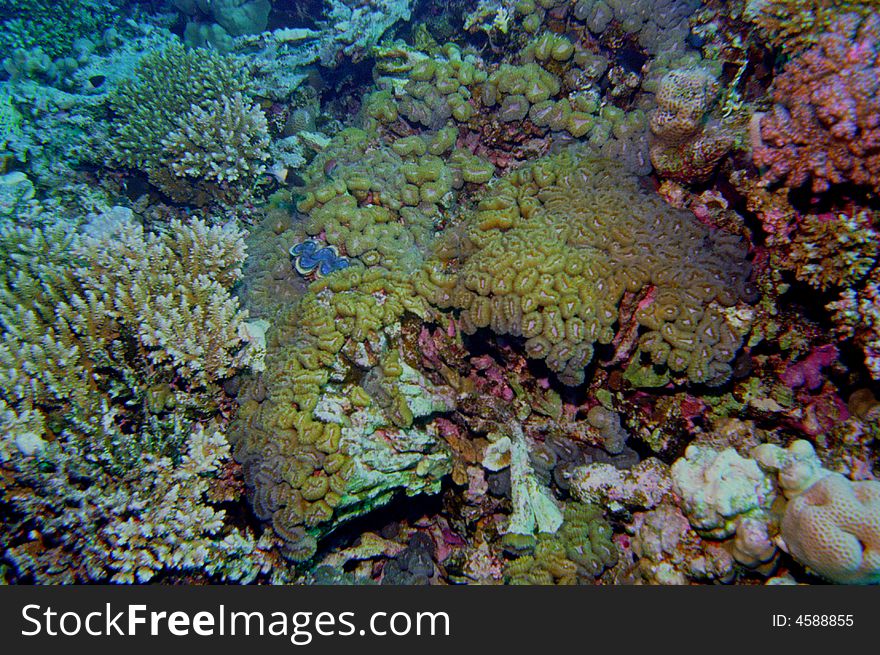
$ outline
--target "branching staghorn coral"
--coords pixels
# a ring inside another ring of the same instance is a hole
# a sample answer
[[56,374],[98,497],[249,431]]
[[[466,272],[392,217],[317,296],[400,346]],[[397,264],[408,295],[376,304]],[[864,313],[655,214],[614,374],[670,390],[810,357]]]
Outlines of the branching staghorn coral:
[[0,283],[0,369],[3,435],[0,463],[4,469],[2,501],[13,514],[37,527],[27,536],[17,518],[4,527],[4,538],[19,575],[42,581],[143,581],[160,572],[192,571],[239,579],[258,574],[261,564],[244,560],[255,549],[252,537],[238,531],[226,532],[223,512],[211,504],[223,501],[221,487],[209,492],[206,477],[229,474],[229,448],[219,427],[199,427],[218,413],[222,394],[216,384],[251,362],[245,318],[228,290],[240,277],[245,254],[242,235],[236,228],[211,228],[197,218],[189,222],[172,221],[164,233],[145,233],[126,210],[118,209],[93,218],[80,233],[49,212],[45,227],[0,225],[0,253],[7,265]]
[[268,151],[270,140],[265,116],[257,105],[250,106],[239,92],[215,102],[206,109],[196,106],[178,120],[176,128],[162,142],[164,149],[160,166],[152,172],[151,180],[176,200],[205,206],[215,200],[231,205],[251,189],[255,180],[266,170],[263,164],[269,157]]
[[[7,431],[8,423],[4,421],[3,446],[13,453],[3,465],[4,472],[12,475],[16,485],[1,485],[2,501],[22,523],[15,519],[4,525],[5,559],[13,564],[20,579],[43,583],[106,582],[147,582],[159,575],[198,575],[231,582],[247,582],[269,569],[268,542],[261,545],[251,533],[226,526],[226,512],[217,506],[224,501],[234,499],[234,486],[223,492],[223,479],[231,461],[228,443],[221,431],[197,427],[184,438],[179,463],[168,456],[145,455],[136,466],[120,476],[102,468],[85,456],[72,435],[63,435],[48,443],[44,441],[35,449],[26,449],[22,429]],[[17,531],[25,524],[31,527],[25,538]]]
[[814,45],[822,33],[829,30],[840,15],[853,12],[865,16],[880,9],[880,3],[876,0],[747,0],[745,10],[745,17],[757,25],[762,35],[772,45],[783,48],[788,54],[796,54]]
[[820,290],[836,287],[852,287],[857,285],[876,264],[878,233],[874,225],[880,225],[880,215],[862,209],[826,215],[808,215],[804,217],[788,249],[787,266],[793,269],[797,278]]
[[114,2],[101,2],[94,0],[5,0],[0,7],[0,47],[4,53],[10,53],[17,48],[28,49],[38,47],[51,57],[71,55],[71,49],[76,39],[92,37],[111,25],[118,10]]
[[[105,216],[90,225],[91,234],[79,235],[66,226],[34,227],[0,227],[0,251],[8,265],[0,287],[0,325],[3,331],[0,353],[3,399],[19,411],[35,410],[50,418],[53,432],[71,431],[83,439],[81,447],[92,452],[93,459],[120,470],[139,458],[143,450],[172,451],[182,415],[190,414],[188,421],[214,405],[215,384],[249,363],[244,318],[228,289],[239,277],[244,254],[242,235],[235,229],[210,228],[198,219],[186,225],[175,221],[165,234],[146,234],[124,214]],[[167,413],[175,407],[180,416]]]
[[116,117],[109,125],[110,134],[106,155],[108,164],[142,171],[162,191],[175,199],[196,204],[222,203],[231,204],[247,196],[264,169],[263,164],[268,158],[269,140],[266,121],[259,107],[250,105],[246,98],[249,83],[248,76],[237,60],[204,49],[188,50],[176,44],[145,56],[139,64],[134,78],[123,82],[111,98],[111,107]]
[[837,330],[843,337],[853,337],[855,342],[863,348],[865,355],[865,363],[871,375],[875,380],[880,379],[880,268],[875,267],[867,278],[862,288],[849,288],[842,291],[838,300],[829,304],[828,309],[833,311]]
[[838,298],[825,307],[832,312],[835,331],[841,339],[851,339],[865,351],[865,363],[871,375],[876,379],[880,378],[880,306],[877,299],[880,286],[880,267],[878,267],[877,244],[880,213],[856,206],[852,206],[836,211],[819,214],[801,215],[792,210],[785,241],[777,244],[770,255],[777,269],[791,271],[797,279],[821,291],[835,291]]
[[[199,219],[186,224],[174,219],[163,234],[146,234],[140,225],[125,221],[96,236],[86,236],[74,251],[88,263],[76,271],[84,287],[84,298],[74,297],[72,307],[84,317],[102,315],[119,326],[113,331],[135,343],[140,357],[154,367],[168,369],[192,387],[203,387],[230,376],[248,360],[239,354],[246,341],[241,328],[247,315],[239,311],[237,301],[228,291],[241,277],[241,266],[245,258],[243,235],[235,228],[209,227]],[[88,327],[81,319],[73,323],[75,329]]]

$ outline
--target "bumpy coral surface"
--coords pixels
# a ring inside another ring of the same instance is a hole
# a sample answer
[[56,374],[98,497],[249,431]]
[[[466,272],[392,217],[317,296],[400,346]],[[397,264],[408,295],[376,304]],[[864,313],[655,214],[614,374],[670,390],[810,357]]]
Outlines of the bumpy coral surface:
[[557,534],[539,534],[536,544],[531,548],[531,552],[509,562],[505,569],[505,577],[509,584],[577,584],[595,577],[617,561],[617,552],[610,539],[611,535],[610,525],[606,522],[598,508],[588,504],[572,504],[567,507],[562,525]]
[[717,452],[709,448],[693,445],[688,447],[684,457],[676,461],[671,470],[676,490],[682,497],[684,510],[694,527],[702,533],[716,538],[729,536],[735,532],[735,520],[740,516],[756,510],[769,508],[775,496],[774,484],[761,470],[754,461],[743,458],[732,448]]
[[467,334],[486,327],[498,334],[524,338],[527,355],[544,361],[566,384],[577,385],[584,380],[584,369],[593,359],[595,343],[608,344],[614,339],[620,301],[625,294],[639,294],[643,301],[635,318],[644,329],[638,349],[655,364],[686,375],[694,383],[720,384],[730,376],[730,364],[741,339],[725,321],[724,310],[746,297],[749,266],[738,238],[703,227],[687,214],[670,209],[658,198],[642,191],[635,180],[611,163],[566,154],[538,162],[509,175],[481,201],[476,212],[438,247],[438,255],[416,281],[419,292],[440,308],[459,309],[462,328]]
[[721,159],[726,155],[733,145],[733,134],[717,120],[710,120],[708,114],[719,92],[719,86],[715,78],[707,69],[697,68],[671,70],[661,78],[656,96],[658,108],[650,118],[651,131],[654,137],[650,152],[652,162],[659,174],[665,178],[687,182],[703,182],[709,178]]
[[845,584],[866,584],[880,582],[880,484],[876,481],[853,482],[838,474],[829,474],[808,488],[788,504],[780,529],[788,547],[796,558],[821,575],[835,582]]
[[832,30],[820,36],[816,45],[787,64],[783,73],[774,80],[773,95],[775,103],[771,112],[761,120],[761,134],[764,144],[755,151],[755,163],[767,168],[766,178],[796,188],[809,181],[814,192],[825,192],[832,184],[853,183],[880,190],[880,129],[875,118],[880,112],[880,20],[876,13],[865,18],[851,13],[837,21]]

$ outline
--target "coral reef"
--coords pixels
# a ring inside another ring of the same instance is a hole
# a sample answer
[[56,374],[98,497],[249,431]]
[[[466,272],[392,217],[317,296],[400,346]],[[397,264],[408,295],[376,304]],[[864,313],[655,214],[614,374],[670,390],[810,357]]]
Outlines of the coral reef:
[[880,303],[877,87],[880,25],[876,0],[485,0],[479,2],[202,0],[54,3],[11,0],[2,3],[0,100],[0,583],[569,584],[879,584]]
[[146,233],[124,209],[93,218],[81,236],[62,225],[42,228],[3,226],[3,258],[8,262],[3,291],[3,395],[8,404],[65,418],[55,429],[62,429],[65,422],[100,445],[101,457],[118,466],[138,456],[137,426],[144,428],[142,439],[149,443],[164,409],[177,405],[197,408],[211,399],[199,395],[250,362],[245,318],[227,289],[240,277],[244,251],[241,232],[209,227],[197,219],[188,224],[173,221],[165,234]]

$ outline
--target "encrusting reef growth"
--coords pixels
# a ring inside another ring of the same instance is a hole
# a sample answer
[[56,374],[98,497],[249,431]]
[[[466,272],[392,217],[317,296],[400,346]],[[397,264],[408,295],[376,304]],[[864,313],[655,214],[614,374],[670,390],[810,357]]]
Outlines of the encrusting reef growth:
[[126,2],[11,0],[0,7],[4,53],[0,84],[0,570],[4,582],[459,584],[875,584],[880,582],[880,386],[880,327],[878,82],[880,28],[874,0],[482,0],[478,3],[241,0]]

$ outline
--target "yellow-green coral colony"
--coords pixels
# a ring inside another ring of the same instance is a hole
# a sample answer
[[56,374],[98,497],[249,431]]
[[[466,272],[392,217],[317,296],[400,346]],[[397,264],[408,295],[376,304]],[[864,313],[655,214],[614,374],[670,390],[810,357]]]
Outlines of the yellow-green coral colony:
[[539,534],[532,544],[518,544],[525,553],[521,556],[506,563],[504,570],[505,582],[515,585],[570,585],[591,581],[606,568],[615,565],[618,555],[617,550],[611,540],[612,532],[610,524],[606,521],[600,508],[586,503],[571,503],[566,506],[562,525],[555,535]]
[[523,338],[525,350],[533,359],[541,359],[570,386],[583,382],[585,366],[593,359],[595,343],[609,344],[614,337],[619,303],[625,292],[637,294],[651,287],[654,299],[640,308],[636,317],[643,330],[638,349],[655,365],[666,367],[696,383],[719,384],[726,380],[741,339],[724,320],[724,309],[746,297],[750,269],[745,248],[735,236],[703,227],[688,213],[672,209],[658,197],[641,191],[636,180],[612,163],[567,153],[542,160],[512,172],[495,185],[461,227],[473,252],[459,252],[460,235],[441,240],[436,253],[416,279],[417,291],[439,308],[459,311],[462,329],[469,334],[486,327],[496,333]]
[[[369,341],[374,349],[382,339],[383,330],[398,321],[405,311],[423,313],[405,276],[380,268],[370,270],[348,269],[330,275],[314,284],[289,321],[282,323],[270,349],[271,357],[265,380],[272,396],[261,404],[254,402],[243,404],[236,429],[236,456],[242,461],[256,514],[264,519],[271,519],[274,529],[285,542],[289,557],[305,560],[314,553],[317,535],[327,528],[337,507],[354,504],[354,462],[341,445],[347,417],[338,417],[342,423],[318,417],[315,412],[331,378],[339,379],[339,363],[349,366],[358,361],[358,345]],[[400,396],[392,393],[384,408],[390,425],[408,429],[414,416]],[[375,403],[362,386],[343,377],[342,386],[354,413]],[[401,370],[394,348],[381,360],[381,374],[388,378],[399,377]]]
[[401,94],[387,90],[374,93],[366,100],[366,114],[382,123],[392,123],[402,116],[414,124],[432,128],[441,126],[450,119],[459,124],[466,124],[486,113],[504,123],[515,123],[528,118],[538,127],[567,132],[577,138],[585,136],[593,128],[598,105],[590,96],[580,93],[567,93],[562,81],[564,75],[576,80],[595,58],[591,52],[578,48],[565,36],[546,33],[535,38],[522,53],[523,64],[503,64],[491,71],[483,70],[472,55],[463,55],[458,47],[450,44],[443,48],[444,56],[440,58],[427,57],[417,60],[405,74],[406,83]]
[[[312,284],[297,308],[286,310],[271,342],[265,380],[271,396],[264,403],[244,403],[236,427],[236,455],[243,463],[256,514],[270,520],[292,559],[308,559],[316,548],[316,538],[334,526],[354,504],[365,474],[357,471],[343,434],[351,417],[341,417],[341,424],[318,415],[319,403],[339,388],[355,414],[379,413],[387,429],[410,429],[414,414],[395,384],[383,384],[383,391],[368,392],[364,386],[374,373],[384,380],[396,380],[402,373],[397,348],[385,334],[407,313],[425,315],[424,301],[414,291],[410,274],[423,266],[422,253],[434,237],[434,220],[451,201],[453,189],[485,183],[494,176],[494,166],[469,152],[454,148],[458,129],[447,127],[428,134],[399,138],[383,145],[368,132],[352,129],[341,132],[307,170],[308,189],[297,208],[309,216],[303,228],[309,236],[319,237],[348,256],[359,258],[367,268],[352,268],[333,273]],[[334,162],[332,176],[324,174],[327,161]],[[358,382],[350,379],[355,371],[365,377]],[[424,473],[424,484],[431,484],[431,474]],[[410,484],[408,492],[416,492],[417,484]],[[430,467],[423,465],[415,475]]]

